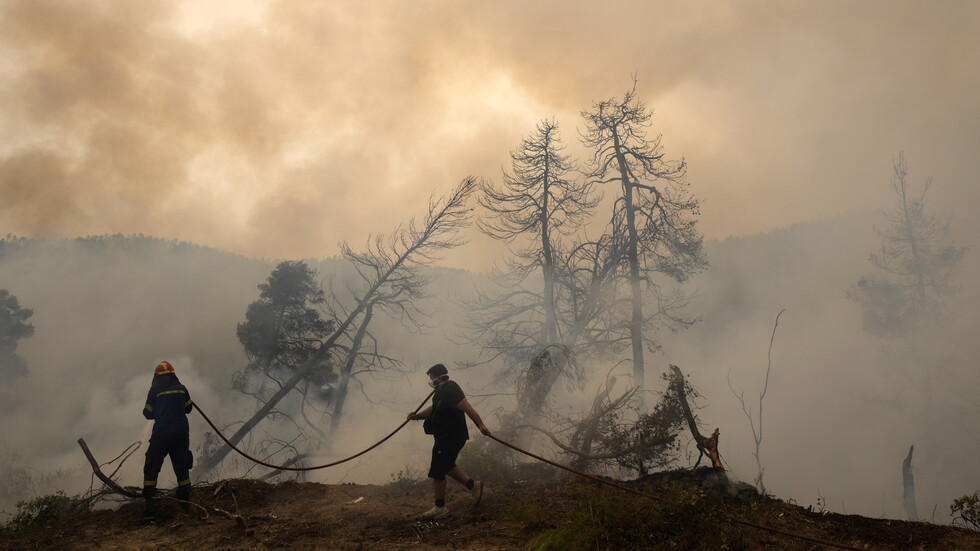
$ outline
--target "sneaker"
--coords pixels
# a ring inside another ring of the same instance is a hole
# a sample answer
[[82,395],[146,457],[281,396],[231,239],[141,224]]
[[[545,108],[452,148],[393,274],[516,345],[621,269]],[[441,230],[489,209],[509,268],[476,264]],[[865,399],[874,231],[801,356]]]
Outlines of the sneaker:
[[479,503],[482,497],[483,491],[483,481],[475,481],[474,486],[471,491],[475,505]]
[[435,506],[421,515],[424,518],[436,518],[444,516],[448,514],[448,508],[444,506]]

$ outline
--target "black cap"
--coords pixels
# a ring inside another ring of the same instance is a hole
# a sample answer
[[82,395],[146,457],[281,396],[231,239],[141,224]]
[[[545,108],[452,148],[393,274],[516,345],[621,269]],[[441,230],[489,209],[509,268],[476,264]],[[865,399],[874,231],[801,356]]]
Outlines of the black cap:
[[443,364],[439,363],[434,365],[427,370],[426,374],[431,377],[439,377],[448,375],[448,370]]

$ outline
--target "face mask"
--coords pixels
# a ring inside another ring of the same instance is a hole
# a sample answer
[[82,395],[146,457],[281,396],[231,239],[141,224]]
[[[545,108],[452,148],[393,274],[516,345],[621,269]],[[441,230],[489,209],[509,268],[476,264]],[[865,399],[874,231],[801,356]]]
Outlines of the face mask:
[[440,382],[440,381],[444,376],[439,376],[441,377],[437,377],[434,379],[430,379],[429,384],[430,388],[436,389]]

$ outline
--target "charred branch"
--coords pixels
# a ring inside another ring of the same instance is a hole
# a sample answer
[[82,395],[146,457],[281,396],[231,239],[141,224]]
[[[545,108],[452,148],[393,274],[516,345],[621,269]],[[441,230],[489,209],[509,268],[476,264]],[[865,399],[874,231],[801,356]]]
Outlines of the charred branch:
[[718,450],[719,432],[717,427],[711,437],[704,437],[698,429],[696,420],[692,412],[686,396],[684,378],[680,368],[675,365],[669,365],[672,375],[672,383],[676,392],[686,419],[700,453],[698,460],[699,464],[702,457],[706,455],[710,458],[713,467],[719,469],[724,470]]
[[92,454],[83,438],[78,438],[78,443],[91,466],[96,477],[115,493],[128,497],[139,498],[143,497],[142,493],[135,492],[124,488],[120,486],[112,479],[103,473],[98,463]]
[[912,466],[912,457],[915,445],[911,445],[907,455],[903,462],[902,468],[903,480],[903,505],[910,521],[919,521],[915,499],[914,480]]

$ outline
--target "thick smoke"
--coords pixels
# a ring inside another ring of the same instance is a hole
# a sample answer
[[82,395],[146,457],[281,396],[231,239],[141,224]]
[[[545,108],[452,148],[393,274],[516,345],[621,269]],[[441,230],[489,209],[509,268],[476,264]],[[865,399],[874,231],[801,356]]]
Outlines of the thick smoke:
[[[283,1],[231,3],[5,1],[0,4],[0,33],[6,60],[0,68],[0,203],[7,232],[35,236],[68,236],[120,232],[192,240],[255,257],[313,257],[335,255],[338,240],[358,241],[423,208],[429,192],[470,173],[496,178],[510,151],[542,118],[556,117],[573,146],[579,111],[629,88],[631,74],[639,77],[638,95],[657,111],[651,132],[662,133],[668,155],[689,160],[691,177],[705,203],[702,228],[708,238],[755,233],[849,210],[875,209],[887,199],[878,177],[896,151],[905,149],[915,171],[945,183],[936,200],[946,207],[979,198],[969,175],[977,173],[980,112],[974,94],[980,74],[967,60],[977,57],[980,41],[970,25],[980,8],[973,3],[866,2],[772,3],[746,1],[722,10],[712,3],[619,2],[599,10],[592,4],[496,2],[488,5],[418,2],[368,9],[356,1],[316,5]],[[453,264],[487,270],[485,255],[461,249]]]

